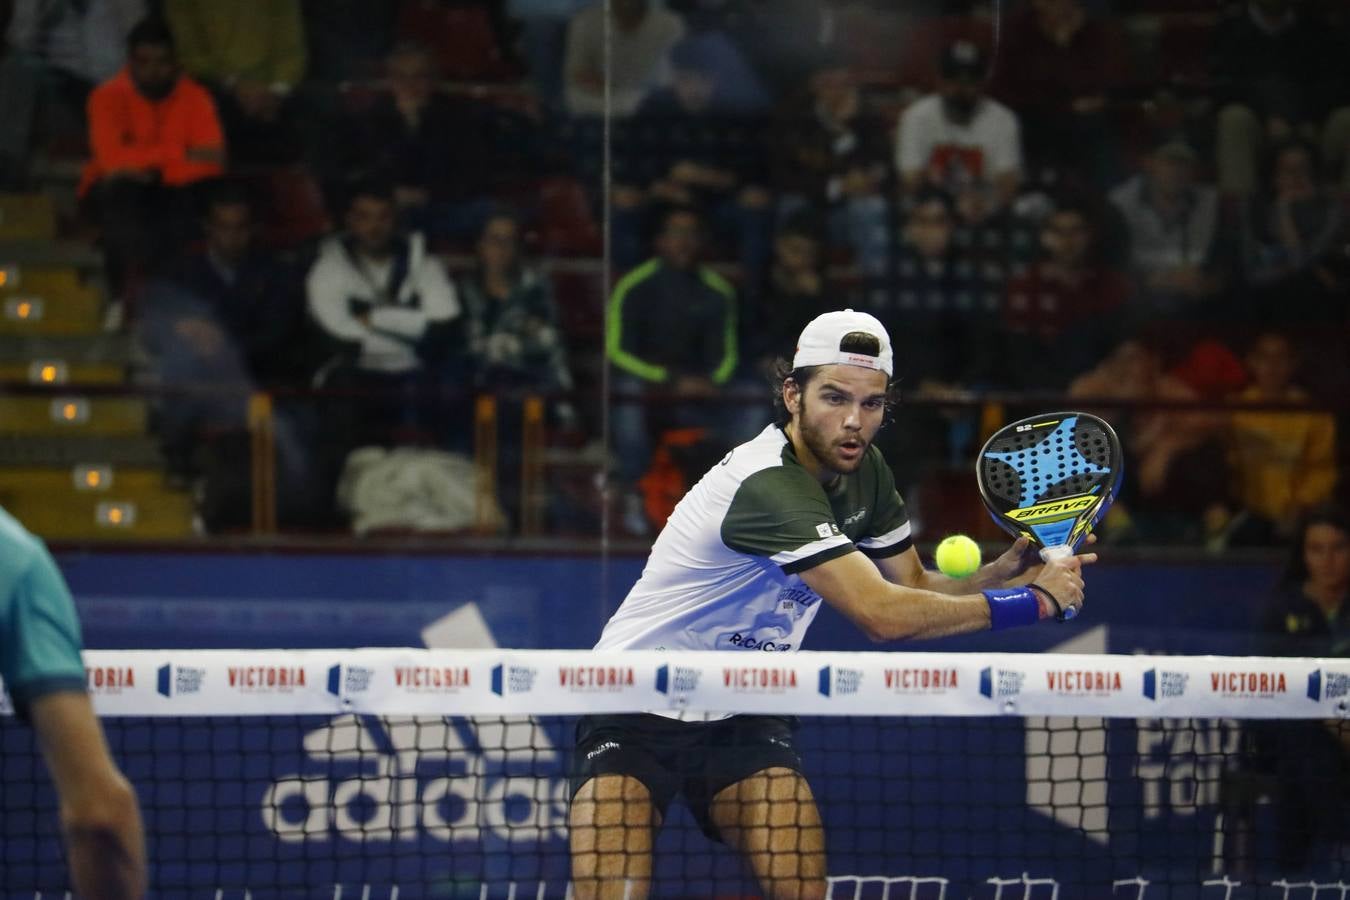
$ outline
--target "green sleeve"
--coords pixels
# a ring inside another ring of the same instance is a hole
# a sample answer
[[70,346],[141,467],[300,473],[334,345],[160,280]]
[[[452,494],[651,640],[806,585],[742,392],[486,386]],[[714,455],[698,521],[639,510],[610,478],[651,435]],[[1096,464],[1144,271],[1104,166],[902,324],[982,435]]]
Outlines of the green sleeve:
[[878,450],[874,446],[869,449],[869,465],[874,473],[875,495],[873,502],[874,512],[869,518],[865,537],[859,538],[858,547],[862,552],[872,558],[882,558],[896,555],[908,549],[913,543],[906,507],[895,486],[893,473]]
[[44,551],[37,554],[27,571],[16,580],[12,594],[7,600],[0,650],[0,674],[15,705],[22,710],[37,697],[60,691],[85,691],[85,673],[81,655],[82,643],[80,627],[68,588],[50,556]]
[[625,305],[632,299],[631,294],[636,287],[657,271],[659,260],[651,260],[632,271],[618,282],[611,297],[607,313],[607,352],[611,362],[619,368],[646,381],[665,382],[668,374],[665,367],[650,363],[633,354],[625,343]]
[[757,472],[743,481],[731,502],[721,528],[722,541],[728,547],[739,552],[768,558],[789,573],[799,572],[854,551],[854,545],[840,530],[822,488],[808,473],[796,467],[778,466]]
[[711,374],[711,380],[716,384],[725,384],[734,373],[738,362],[738,323],[735,291],[731,284],[711,269],[703,268],[701,274],[703,283],[724,296],[725,308],[721,338],[722,352],[718,365]]

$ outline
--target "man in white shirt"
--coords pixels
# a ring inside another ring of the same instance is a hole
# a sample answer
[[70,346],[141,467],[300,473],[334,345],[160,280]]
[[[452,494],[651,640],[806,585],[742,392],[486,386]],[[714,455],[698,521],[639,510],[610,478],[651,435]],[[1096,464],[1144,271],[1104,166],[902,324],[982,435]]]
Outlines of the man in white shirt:
[[[452,343],[454,325],[462,313],[456,292],[439,259],[427,253],[421,233],[404,236],[396,232],[393,188],[381,183],[365,182],[352,189],[345,218],[346,231],[326,239],[306,280],[308,313],[326,335],[350,353],[344,353],[315,380],[334,383],[324,377],[333,370],[340,371],[339,385],[365,391],[413,391],[434,386],[439,374],[430,364]],[[404,410],[404,421],[390,424],[415,425]],[[354,365],[343,365],[354,356]]]
[[896,139],[896,164],[905,193],[913,194],[926,185],[942,188],[957,198],[958,211],[967,222],[979,223],[1006,207],[1015,196],[1022,179],[1020,127],[1015,113],[983,93],[988,70],[983,52],[970,40],[958,40],[944,51],[937,91],[913,103],[900,118]]
[[[620,118],[632,115],[651,88],[657,86],[668,73],[667,54],[685,33],[685,26],[680,18],[652,0],[613,0],[610,61],[611,95],[611,114]],[[606,76],[604,47],[605,39],[604,4],[596,3],[576,14],[568,26],[564,64],[565,98],[567,111],[574,116],[598,116],[605,113],[604,94]]]

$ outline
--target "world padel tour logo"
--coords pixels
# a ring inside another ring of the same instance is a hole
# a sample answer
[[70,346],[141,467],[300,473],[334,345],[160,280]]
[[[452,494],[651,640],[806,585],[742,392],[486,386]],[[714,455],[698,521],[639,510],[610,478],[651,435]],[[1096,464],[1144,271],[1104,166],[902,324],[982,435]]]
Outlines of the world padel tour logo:
[[1210,686],[1212,694],[1227,697],[1273,698],[1287,695],[1287,676],[1285,672],[1273,670],[1223,670],[1210,672]]
[[993,699],[1011,698],[1020,695],[1025,685],[1026,676],[1024,672],[991,667],[985,667],[980,674],[980,692],[983,696]]
[[157,671],[157,692],[166,697],[196,694],[203,689],[207,669],[170,664],[162,665]]
[[347,664],[339,664],[328,668],[327,689],[329,693],[340,698],[366,692],[370,688],[376,671],[371,668]]
[[1107,696],[1119,693],[1122,689],[1122,678],[1119,671],[1108,669],[1066,669],[1046,671],[1047,689],[1057,695],[1083,696]]
[[663,664],[656,670],[656,690],[663,694],[678,696],[691,693],[697,689],[701,674],[701,670],[696,668]]
[[290,693],[299,688],[307,688],[306,670],[299,666],[265,666],[232,666],[227,668],[227,685],[232,689],[245,693]]
[[1350,695],[1350,674],[1338,672],[1316,670],[1308,675],[1307,697],[1314,701],[1339,699]]
[[795,669],[780,667],[747,666],[743,667],[723,667],[724,686],[738,693],[781,693],[798,688],[798,681]]
[[90,694],[109,695],[119,694],[136,689],[136,677],[134,668],[129,666],[97,666],[85,668],[87,689]]
[[492,669],[491,687],[494,694],[501,696],[528,693],[532,691],[538,674],[538,670],[530,667],[499,664]]
[[472,688],[472,676],[469,668],[462,666],[399,666],[394,669],[395,686],[401,690],[410,693],[432,693],[451,694]]
[[634,670],[631,666],[559,666],[558,671],[558,683],[560,687],[575,693],[600,692],[620,692],[636,685]]
[[1185,696],[1189,681],[1190,673],[1150,669],[1143,674],[1143,695],[1151,700],[1178,698]]
[[860,670],[835,666],[827,666],[819,669],[818,682],[818,689],[821,694],[827,697],[856,694],[860,689],[864,673]]
[[959,678],[957,668],[889,668],[883,671],[883,684],[887,691],[899,694],[939,694],[959,688]]

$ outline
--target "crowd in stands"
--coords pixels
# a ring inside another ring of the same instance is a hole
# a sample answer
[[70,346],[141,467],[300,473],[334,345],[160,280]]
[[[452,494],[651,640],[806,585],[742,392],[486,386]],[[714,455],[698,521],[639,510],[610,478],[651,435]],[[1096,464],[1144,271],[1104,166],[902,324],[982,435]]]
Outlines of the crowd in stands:
[[[575,445],[599,437],[598,371],[610,366],[613,469],[623,528],[638,536],[661,524],[657,493],[693,474],[694,447],[724,447],[765,425],[765,380],[809,317],[844,306],[873,312],[890,328],[909,407],[883,433],[903,493],[914,493],[937,469],[968,465],[982,434],[977,399],[994,391],[1066,396],[1118,423],[1132,467],[1106,539],[1225,547],[1287,539],[1303,511],[1345,493],[1345,443],[1335,427],[1350,376],[1350,82],[1347,9],[1315,0],[1024,0],[992,6],[955,0],[612,0],[608,7],[582,0],[107,0],[0,0],[1,183],[25,185],[38,152],[86,154],[79,186],[83,232],[106,252],[109,283],[165,381],[277,390],[284,522],[323,523],[348,452],[362,446],[418,443],[469,453],[474,392],[543,392],[552,430]],[[239,404],[194,395],[163,401],[158,428],[172,471],[189,482],[212,470],[201,434],[238,434],[245,426]],[[605,219],[614,274],[569,291],[531,258],[599,261]],[[225,489],[212,527],[239,524]]]

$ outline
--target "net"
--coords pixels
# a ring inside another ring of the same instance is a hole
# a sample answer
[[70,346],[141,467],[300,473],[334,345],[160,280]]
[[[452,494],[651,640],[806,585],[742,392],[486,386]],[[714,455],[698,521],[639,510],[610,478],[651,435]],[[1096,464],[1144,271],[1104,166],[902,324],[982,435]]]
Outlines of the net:
[[[562,897],[574,895],[568,847],[569,761],[579,714],[705,710],[801,717],[794,738],[823,819],[829,896],[840,898],[1345,898],[1350,890],[1345,717],[1350,713],[1350,662],[1323,659],[895,653],[766,654],[532,651],[103,651],[86,653],[89,685],[118,761],[137,787],[145,818],[155,898],[388,898]],[[8,716],[0,720],[3,777],[3,886],[7,897],[60,898],[67,890],[53,797],[28,728]],[[750,897],[762,891],[739,856],[704,835],[696,818],[677,799],[655,841],[651,897]]]

